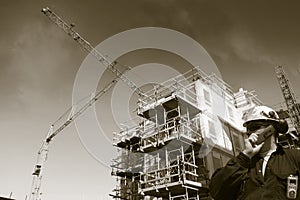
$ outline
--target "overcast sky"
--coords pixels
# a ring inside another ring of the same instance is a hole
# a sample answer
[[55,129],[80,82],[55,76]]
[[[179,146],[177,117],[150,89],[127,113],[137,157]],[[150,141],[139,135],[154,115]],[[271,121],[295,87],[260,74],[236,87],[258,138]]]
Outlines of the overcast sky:
[[[0,125],[1,129],[0,148],[0,196],[8,196],[12,191],[14,199],[24,199],[30,190],[33,170],[38,150],[50,126],[72,104],[72,91],[76,74],[87,53],[40,12],[41,8],[48,6],[67,21],[76,23],[75,29],[95,46],[108,38],[123,31],[141,27],[161,27],[176,30],[194,39],[206,49],[218,67],[224,81],[231,85],[236,92],[241,87],[249,91],[255,90],[261,100],[270,106],[284,101],[274,71],[275,66],[282,65],[287,73],[292,87],[296,95],[300,95],[300,74],[297,70],[300,66],[300,2],[295,0],[286,1],[272,0],[259,1],[171,0],[70,0],[0,0]],[[114,187],[109,168],[102,165],[90,156],[81,143],[73,124],[58,136],[52,144],[42,184],[44,200],[58,200],[109,199],[108,195]],[[165,52],[155,52],[150,50],[124,55],[121,59],[123,63],[133,66],[144,63],[161,61],[167,64],[177,59],[177,65],[173,63],[176,69],[182,73],[186,68],[178,63],[188,63]],[[102,104],[109,103],[109,95]],[[96,109],[101,111],[101,103],[98,104]],[[107,127],[107,131],[113,130],[113,126]],[[108,80],[113,76],[106,75]]]

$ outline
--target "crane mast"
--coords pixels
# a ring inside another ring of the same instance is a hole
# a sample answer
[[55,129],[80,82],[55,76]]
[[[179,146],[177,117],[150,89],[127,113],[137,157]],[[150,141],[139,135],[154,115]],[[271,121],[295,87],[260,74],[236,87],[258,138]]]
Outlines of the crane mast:
[[300,133],[300,112],[299,107],[296,102],[296,99],[289,84],[289,82],[284,70],[282,66],[278,66],[274,68],[281,88],[281,90],[287,106],[287,110],[290,116],[292,122],[297,132]]

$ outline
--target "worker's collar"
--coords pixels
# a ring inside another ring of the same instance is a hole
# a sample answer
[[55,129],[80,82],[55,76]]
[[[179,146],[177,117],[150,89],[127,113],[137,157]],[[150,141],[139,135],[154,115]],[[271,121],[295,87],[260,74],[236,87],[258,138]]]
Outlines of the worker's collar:
[[275,149],[270,149],[270,150],[263,152],[261,152],[259,153],[260,157],[264,157],[269,156],[274,152],[277,150]]

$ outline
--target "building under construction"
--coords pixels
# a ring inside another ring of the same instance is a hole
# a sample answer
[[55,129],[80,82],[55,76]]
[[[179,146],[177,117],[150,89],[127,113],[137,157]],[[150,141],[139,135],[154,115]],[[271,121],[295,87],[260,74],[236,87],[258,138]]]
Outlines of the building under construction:
[[116,199],[127,199],[131,200],[144,199],[210,199],[208,191],[209,178],[216,169],[222,166],[233,156],[238,154],[244,148],[244,137],[242,133],[243,128],[241,119],[244,111],[255,105],[261,104],[252,92],[248,92],[242,89],[235,93],[226,83],[215,75],[207,75],[198,68],[194,68],[184,74],[167,81],[148,91],[143,99],[139,99],[137,111],[138,118],[127,125],[120,132],[115,133],[114,144],[118,149],[119,156],[112,161],[112,175],[117,177],[118,184],[111,195]]

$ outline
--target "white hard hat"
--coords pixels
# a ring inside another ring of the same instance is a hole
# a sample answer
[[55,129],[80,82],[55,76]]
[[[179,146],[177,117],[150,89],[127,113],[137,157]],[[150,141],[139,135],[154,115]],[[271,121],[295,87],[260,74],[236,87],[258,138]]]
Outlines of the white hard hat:
[[279,117],[277,113],[272,109],[266,106],[257,106],[248,110],[243,114],[243,118],[241,118],[245,121],[243,125],[245,127],[247,126],[249,122],[258,121],[266,121],[278,124],[279,122]]

